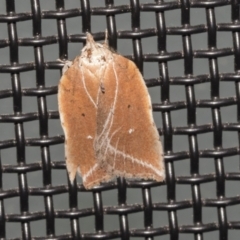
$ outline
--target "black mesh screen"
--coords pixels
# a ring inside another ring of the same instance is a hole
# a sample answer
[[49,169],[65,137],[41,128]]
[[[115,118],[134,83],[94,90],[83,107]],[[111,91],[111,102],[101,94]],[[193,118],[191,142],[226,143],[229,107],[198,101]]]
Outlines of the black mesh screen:
[[[196,1],[182,0],[177,1],[109,0],[101,1],[87,0],[57,1],[37,0],[1,0],[0,5],[0,165],[0,239],[7,239],[131,239],[205,239],[239,239],[240,217],[239,129],[240,111],[240,45],[239,0]],[[165,154],[166,182],[162,183],[147,181],[126,181],[122,179],[99,186],[90,191],[86,191],[81,184],[80,177],[72,186],[68,181],[64,158],[63,145],[64,140],[57,109],[57,87],[63,63],[56,59],[71,59],[77,55],[85,42],[85,31],[91,32],[96,40],[104,40],[104,32],[107,27],[109,35],[109,43],[112,48],[134,61],[142,72],[152,97],[154,115],[161,137]]]

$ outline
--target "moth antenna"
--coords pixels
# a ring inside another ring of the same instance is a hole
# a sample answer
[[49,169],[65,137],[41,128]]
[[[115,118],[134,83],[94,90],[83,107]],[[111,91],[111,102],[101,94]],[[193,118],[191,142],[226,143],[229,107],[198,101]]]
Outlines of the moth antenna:
[[90,34],[92,33],[86,32],[86,36],[87,40],[86,38],[87,42],[94,42],[93,36]]
[[108,46],[108,30],[106,28],[105,33],[105,38],[104,45]]
[[92,49],[92,50],[96,49],[96,42],[95,42],[93,37],[91,33],[90,32],[86,32],[86,46],[85,44],[86,49]]

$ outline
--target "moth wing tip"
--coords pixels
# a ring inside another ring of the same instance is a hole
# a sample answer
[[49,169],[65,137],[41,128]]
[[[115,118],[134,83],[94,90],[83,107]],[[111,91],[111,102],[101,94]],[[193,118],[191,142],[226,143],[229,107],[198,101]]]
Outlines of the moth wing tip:
[[67,163],[67,170],[70,182],[73,183],[74,179],[75,179],[77,170],[77,166],[75,166],[75,165],[68,162]]

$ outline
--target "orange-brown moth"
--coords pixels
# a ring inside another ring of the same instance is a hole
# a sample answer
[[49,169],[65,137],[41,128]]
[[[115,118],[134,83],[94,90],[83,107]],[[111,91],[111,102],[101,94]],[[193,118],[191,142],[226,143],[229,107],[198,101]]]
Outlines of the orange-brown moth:
[[72,62],[67,62],[64,66],[58,89],[58,98],[60,117],[65,136],[65,155],[67,168],[71,183],[75,178],[77,170],[82,177],[85,188],[89,189],[103,182],[109,181],[115,177],[124,177],[134,179],[149,179],[159,181],[163,181],[165,177],[162,148],[158,132],[153,119],[151,101],[143,77],[134,63],[126,58],[111,51],[106,42],[103,44],[96,43],[90,33],[87,33],[87,41],[86,45],[82,50],[81,55],[76,57]]

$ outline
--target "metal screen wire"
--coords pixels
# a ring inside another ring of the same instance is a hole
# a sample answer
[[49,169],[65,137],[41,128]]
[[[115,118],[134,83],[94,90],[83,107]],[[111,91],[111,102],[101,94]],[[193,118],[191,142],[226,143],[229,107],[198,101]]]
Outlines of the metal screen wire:
[[[109,0],[55,0],[0,0],[0,239],[159,239],[164,240],[239,239],[240,221],[239,123],[240,117],[240,43],[239,0],[198,1],[124,0],[119,1]],[[62,63],[57,59],[70,60],[79,54],[85,43],[86,31],[91,32],[97,41],[103,42],[105,29],[109,32],[109,44],[112,49],[134,61],[144,76],[153,104],[154,118],[160,133],[165,156],[166,181],[162,183],[147,181],[126,181],[122,178],[87,191],[83,187],[79,176],[72,186],[68,180],[64,157],[64,139],[59,117],[57,102],[57,87],[61,74]]]

